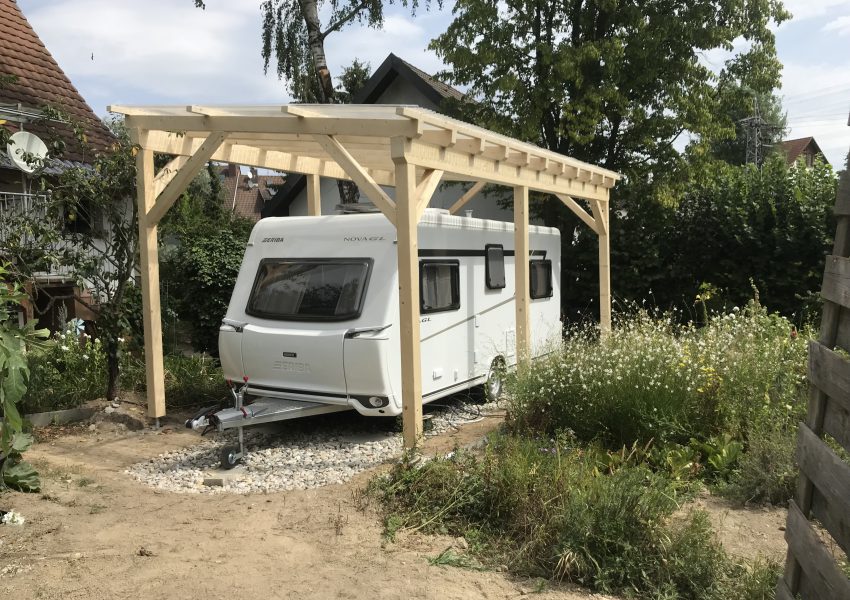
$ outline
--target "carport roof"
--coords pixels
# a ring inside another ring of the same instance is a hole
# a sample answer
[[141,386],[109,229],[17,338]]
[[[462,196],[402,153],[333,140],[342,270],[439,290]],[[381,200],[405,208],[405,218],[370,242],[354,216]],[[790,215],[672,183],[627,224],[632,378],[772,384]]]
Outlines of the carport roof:
[[139,142],[142,147],[156,152],[185,157],[192,156],[211,135],[224,136],[224,141],[212,155],[211,159],[284,171],[349,179],[352,164],[362,167],[363,173],[380,185],[394,185],[394,164],[403,160],[421,170],[441,170],[443,181],[479,181],[533,189],[606,202],[609,190],[620,178],[619,174],[419,107],[392,105],[294,105],[236,106],[110,106],[111,111],[126,115],[128,129],[141,131]]

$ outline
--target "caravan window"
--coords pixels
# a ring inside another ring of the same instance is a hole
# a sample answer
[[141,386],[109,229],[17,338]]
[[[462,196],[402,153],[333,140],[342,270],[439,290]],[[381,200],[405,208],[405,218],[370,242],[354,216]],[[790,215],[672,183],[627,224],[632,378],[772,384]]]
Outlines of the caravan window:
[[489,244],[485,246],[485,271],[486,285],[488,289],[502,289],[506,287],[505,272],[504,250],[502,245],[493,245]]
[[552,277],[552,266],[550,260],[534,260],[530,262],[530,296],[533,299],[546,298],[553,296]]
[[459,282],[459,261],[420,261],[420,312],[423,314],[455,310],[459,309],[460,305]]
[[357,318],[360,314],[365,290],[373,260],[366,258],[352,259],[264,259],[260,265],[246,310],[247,314],[264,318],[282,320],[345,320]]

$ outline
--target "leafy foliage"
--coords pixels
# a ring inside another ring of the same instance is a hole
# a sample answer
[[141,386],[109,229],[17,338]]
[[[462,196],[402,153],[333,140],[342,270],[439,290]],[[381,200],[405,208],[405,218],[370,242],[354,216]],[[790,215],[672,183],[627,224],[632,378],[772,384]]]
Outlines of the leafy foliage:
[[23,422],[18,405],[26,392],[29,375],[26,352],[27,346],[37,339],[46,335],[45,330],[35,330],[32,323],[27,323],[22,329],[11,322],[16,313],[14,308],[26,297],[19,285],[9,279],[8,265],[1,265],[0,270],[0,489],[7,486],[24,491],[37,491],[39,487],[38,475],[29,463],[22,460],[21,455],[32,443],[32,436],[23,432]]
[[734,586],[770,590],[769,584],[753,583],[742,567],[729,560],[713,537],[707,517],[703,512],[673,517],[678,504],[676,486],[631,456],[612,467],[608,454],[595,447],[578,447],[568,438],[545,439],[514,436],[494,436],[481,459],[465,452],[414,467],[402,461],[387,476],[372,481],[371,490],[387,513],[387,524],[395,530],[418,530],[466,536],[471,552],[487,565],[505,564],[514,573],[571,581],[604,593],[625,593],[634,598],[653,598],[717,600],[733,597],[761,597],[729,595]]

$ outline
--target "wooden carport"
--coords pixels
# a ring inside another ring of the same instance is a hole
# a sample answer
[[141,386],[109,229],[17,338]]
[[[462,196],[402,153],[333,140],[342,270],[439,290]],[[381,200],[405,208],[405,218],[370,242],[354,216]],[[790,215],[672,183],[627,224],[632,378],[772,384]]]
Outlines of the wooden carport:
[[[110,106],[109,110],[126,116],[126,125],[140,148],[137,158],[137,177],[148,412],[155,419],[165,414],[157,238],[157,223],[210,159],[307,175],[309,214],[320,214],[319,181],[321,176],[354,181],[361,190],[397,228],[404,443],[406,447],[414,447],[422,434],[422,415],[417,224],[439,183],[447,181],[475,182],[450,209],[454,214],[486,184],[513,187],[517,282],[529,282],[529,190],[555,194],[599,236],[600,321],[603,334],[611,329],[611,311],[609,253],[609,192],[620,176],[616,173],[417,107],[381,105],[297,105],[273,106]],[[518,361],[529,360],[529,286],[516,285],[516,340]],[[157,173],[154,169],[154,152],[175,157]],[[395,187],[394,200],[381,186]],[[590,214],[575,199],[588,201]]]

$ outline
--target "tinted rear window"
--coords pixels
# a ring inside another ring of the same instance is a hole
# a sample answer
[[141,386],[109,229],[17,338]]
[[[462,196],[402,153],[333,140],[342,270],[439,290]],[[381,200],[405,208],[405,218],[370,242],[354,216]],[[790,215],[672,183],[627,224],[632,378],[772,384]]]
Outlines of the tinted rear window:
[[260,264],[246,311],[249,315],[278,320],[345,320],[357,318],[360,314],[373,259],[357,259],[264,259]]

